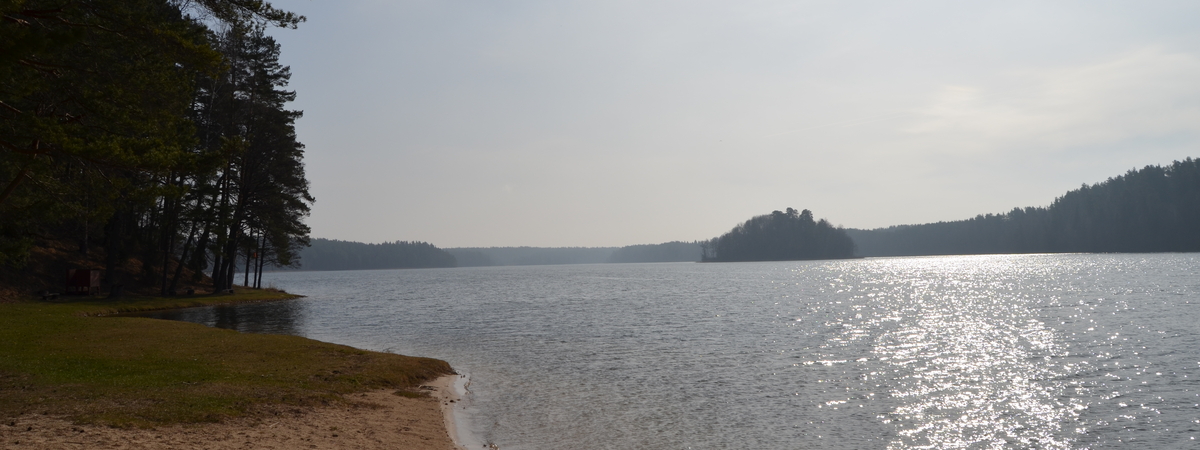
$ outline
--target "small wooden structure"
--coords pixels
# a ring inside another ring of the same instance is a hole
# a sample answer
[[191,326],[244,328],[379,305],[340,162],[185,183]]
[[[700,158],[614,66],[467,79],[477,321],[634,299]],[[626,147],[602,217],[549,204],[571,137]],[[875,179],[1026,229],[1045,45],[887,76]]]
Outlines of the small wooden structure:
[[67,274],[65,295],[95,295],[100,294],[101,270],[87,269],[68,269]]

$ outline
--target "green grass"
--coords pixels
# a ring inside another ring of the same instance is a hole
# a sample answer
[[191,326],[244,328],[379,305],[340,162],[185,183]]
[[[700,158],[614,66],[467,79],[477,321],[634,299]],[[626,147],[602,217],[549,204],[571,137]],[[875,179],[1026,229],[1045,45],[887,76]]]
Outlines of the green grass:
[[179,298],[135,298],[117,301],[91,300],[56,303],[35,301],[0,305],[0,417],[9,418],[31,413],[65,415],[79,422],[124,426],[149,426],[180,423],[212,422],[280,407],[321,405],[345,401],[344,394],[383,388],[410,389],[425,381],[453,372],[447,363],[438,360],[373,352],[291,336],[246,334],[189,323],[130,317],[97,317],[114,313],[253,301],[275,300],[292,297],[277,291],[245,290],[234,295]]

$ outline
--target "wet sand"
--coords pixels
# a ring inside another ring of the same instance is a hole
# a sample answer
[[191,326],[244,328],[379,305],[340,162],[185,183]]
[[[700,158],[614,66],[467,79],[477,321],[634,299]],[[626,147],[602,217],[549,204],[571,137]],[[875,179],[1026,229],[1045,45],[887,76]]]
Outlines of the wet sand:
[[459,376],[451,374],[421,387],[432,395],[427,398],[409,398],[395,395],[395,390],[376,391],[346,396],[355,404],[316,408],[275,407],[262,409],[249,417],[229,420],[217,424],[177,425],[146,429],[74,424],[64,418],[45,415],[28,415],[0,422],[0,449],[81,449],[100,448],[123,449],[171,449],[186,448],[219,450],[240,449],[350,449],[462,450],[453,440],[454,432],[452,408],[458,399],[453,384]]

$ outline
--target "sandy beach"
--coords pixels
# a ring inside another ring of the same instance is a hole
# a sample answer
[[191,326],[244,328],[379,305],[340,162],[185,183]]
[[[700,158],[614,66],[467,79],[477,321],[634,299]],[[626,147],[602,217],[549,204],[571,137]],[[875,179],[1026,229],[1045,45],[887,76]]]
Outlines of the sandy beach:
[[77,425],[61,417],[42,415],[27,415],[0,423],[0,449],[78,449],[101,448],[124,449],[171,449],[186,448],[219,450],[238,449],[353,449],[462,450],[453,440],[454,430],[452,407],[459,400],[453,386],[459,375],[449,375],[423,385],[420,390],[430,393],[429,398],[411,398],[395,395],[395,390],[374,391],[346,396],[353,404],[318,408],[273,407],[263,409],[248,417],[212,424],[166,426],[149,429],[125,429],[91,425]]

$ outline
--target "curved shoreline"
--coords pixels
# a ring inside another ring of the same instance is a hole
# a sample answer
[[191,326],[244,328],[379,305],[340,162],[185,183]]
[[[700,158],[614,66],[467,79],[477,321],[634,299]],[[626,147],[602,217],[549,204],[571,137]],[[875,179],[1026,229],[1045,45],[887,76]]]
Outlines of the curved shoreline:
[[134,298],[115,301],[50,302],[30,300],[2,305],[0,321],[0,416],[0,448],[267,448],[462,449],[454,443],[452,406],[459,400],[453,383],[460,378],[445,361],[369,351],[295,336],[241,333],[182,322],[105,316],[123,312],[290,299],[296,296],[277,291],[250,291],[231,296],[206,296],[199,298]]

